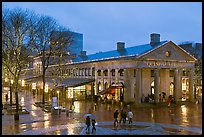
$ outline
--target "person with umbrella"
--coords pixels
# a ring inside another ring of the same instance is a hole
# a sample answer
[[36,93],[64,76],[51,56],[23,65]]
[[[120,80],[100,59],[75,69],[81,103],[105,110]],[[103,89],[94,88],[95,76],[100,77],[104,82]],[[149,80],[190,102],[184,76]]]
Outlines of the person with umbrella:
[[91,118],[90,120],[90,115],[87,115],[86,120],[86,133],[90,133],[90,128],[91,120],[90,122]]
[[92,121],[92,134],[95,130],[96,133],[96,127],[95,126],[96,122],[95,118],[97,117],[93,116],[91,117]]

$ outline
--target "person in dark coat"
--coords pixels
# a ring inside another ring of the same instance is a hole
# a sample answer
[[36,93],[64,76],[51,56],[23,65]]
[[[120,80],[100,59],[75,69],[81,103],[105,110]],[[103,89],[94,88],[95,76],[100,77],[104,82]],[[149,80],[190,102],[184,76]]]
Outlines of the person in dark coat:
[[87,116],[86,119],[86,123],[87,127],[86,128],[86,132],[89,133],[90,131],[90,127],[91,121],[89,120],[91,120],[89,116]]
[[96,127],[95,126],[96,120],[94,119],[92,119],[92,134],[95,130],[96,133]]
[[123,108],[120,113],[120,122],[119,120],[120,124],[122,120],[123,122],[124,115]]
[[127,113],[125,112],[124,111],[123,118],[123,122],[125,125],[126,121]]
[[5,95],[6,101],[7,103],[8,100],[8,94]]
[[[117,109],[114,113],[114,127],[117,127],[118,126],[118,117],[119,113]],[[117,122],[117,126],[116,125]]]

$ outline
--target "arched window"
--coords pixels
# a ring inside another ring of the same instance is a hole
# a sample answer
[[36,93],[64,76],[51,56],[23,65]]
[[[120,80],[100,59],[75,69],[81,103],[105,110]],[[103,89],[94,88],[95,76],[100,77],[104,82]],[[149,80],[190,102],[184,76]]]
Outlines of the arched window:
[[104,76],[108,76],[108,70],[107,69],[103,71],[104,75]]
[[98,91],[100,92],[102,90],[101,83],[100,81],[98,84]]
[[108,83],[106,81],[104,87],[106,90],[108,87]]
[[172,81],[170,84],[170,95],[173,95],[174,91],[174,83]]
[[120,76],[124,76],[124,69],[121,69],[117,72],[120,73]]
[[99,70],[97,72],[99,77],[100,75],[101,77],[101,70]]
[[111,70],[112,76],[115,76],[115,69],[113,69]]

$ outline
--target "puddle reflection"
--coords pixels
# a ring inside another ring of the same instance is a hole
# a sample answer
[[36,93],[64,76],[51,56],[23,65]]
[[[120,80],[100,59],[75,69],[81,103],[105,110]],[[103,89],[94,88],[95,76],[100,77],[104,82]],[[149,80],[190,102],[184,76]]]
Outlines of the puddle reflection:
[[187,115],[187,109],[185,105],[183,105],[182,104],[181,109],[182,113],[181,111],[182,117],[182,121],[184,122],[188,122]]

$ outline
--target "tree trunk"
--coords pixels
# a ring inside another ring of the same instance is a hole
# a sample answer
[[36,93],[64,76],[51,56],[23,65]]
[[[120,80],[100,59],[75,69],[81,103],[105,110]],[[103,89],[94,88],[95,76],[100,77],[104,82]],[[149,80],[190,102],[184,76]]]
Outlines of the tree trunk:
[[43,92],[42,96],[43,94],[42,99],[42,104],[46,103],[45,102],[45,91],[44,93],[45,87],[45,71],[43,71],[43,91],[41,92]]
[[10,84],[10,106],[12,106],[12,86],[11,82],[9,82]]
[[18,121],[19,119],[19,107],[18,94],[18,89],[17,91],[18,87],[18,80],[16,77],[15,80],[13,81],[15,81],[14,85],[16,85],[14,87],[15,91],[14,89],[15,94],[16,104],[16,108],[14,116],[15,121]]

